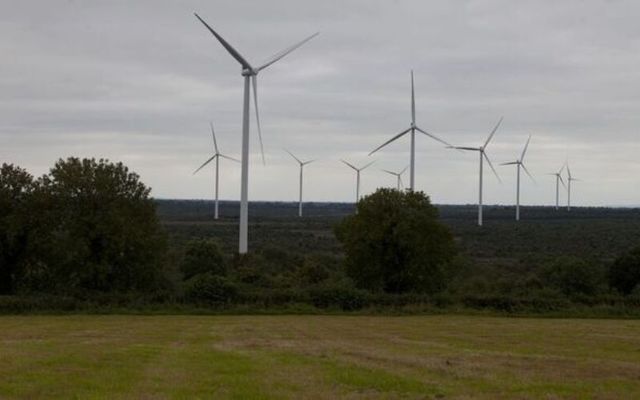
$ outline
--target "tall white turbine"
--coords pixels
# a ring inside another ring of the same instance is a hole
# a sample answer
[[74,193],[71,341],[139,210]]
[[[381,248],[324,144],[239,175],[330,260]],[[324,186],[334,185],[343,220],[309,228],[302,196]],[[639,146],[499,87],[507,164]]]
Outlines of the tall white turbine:
[[556,180],[556,198],[555,209],[559,211],[559,187],[561,183],[563,187],[567,188],[561,175],[562,172],[566,166],[566,164],[564,164],[558,172],[548,174],[555,176]]
[[479,191],[478,214],[478,225],[482,226],[483,224],[483,160],[485,159],[499,182],[502,182],[486,153],[486,148],[503,120],[502,116],[483,145],[479,147],[472,147],[450,146],[450,148],[469,151],[477,151],[479,154]]
[[217,220],[219,216],[219,162],[221,157],[234,161],[239,162],[241,161],[231,157],[220,153],[217,144],[217,142],[212,122],[210,126],[213,139],[214,149],[214,154],[197,169],[193,173],[194,175],[212,161],[215,160],[215,195],[214,218]]
[[360,175],[361,171],[362,171],[372,165],[375,161],[375,160],[368,163],[360,168],[358,168],[344,160],[341,160],[343,163],[351,168],[356,171],[356,204],[357,204],[360,198]]
[[249,151],[249,119],[250,97],[251,85],[253,88],[254,106],[263,162],[264,164],[264,153],[263,149],[259,116],[257,94],[257,76],[259,72],[281,59],[317,35],[316,33],[274,55],[266,62],[262,66],[255,68],[235,49],[216,32],[196,13],[195,16],[215,37],[234,59],[240,63],[242,68],[241,73],[244,79],[243,117],[242,130],[241,185],[239,241],[239,254],[246,254],[248,250],[248,173]]
[[387,173],[396,177],[397,179],[397,190],[400,191],[403,185],[404,185],[401,177],[404,172],[408,169],[408,166],[399,172],[394,172],[389,170],[383,169],[381,170]]
[[568,163],[566,165],[568,178],[567,181],[567,210],[570,211],[571,209],[571,182],[574,181],[580,181],[580,179],[574,178],[571,174],[570,169]]
[[288,150],[285,149],[286,152],[298,162],[300,168],[299,173],[299,198],[298,217],[302,217],[303,192],[303,174],[304,166],[311,163],[315,161],[315,160],[302,161],[299,159],[292,153]]
[[382,148],[410,132],[411,133],[410,152],[410,182],[409,189],[414,191],[415,183],[415,132],[418,131],[431,138],[447,146],[450,146],[450,144],[430,133],[422,129],[416,125],[415,106],[415,97],[414,86],[413,71],[411,71],[411,122],[409,128],[401,132],[369,153],[370,156]]
[[530,134],[529,137],[522,152],[521,157],[515,161],[511,162],[502,163],[501,165],[517,165],[517,173],[516,206],[516,218],[515,216],[516,221],[520,221],[520,169],[522,168],[525,172],[531,179],[531,180],[535,182],[534,178],[532,176],[527,169],[523,162],[524,157],[526,153],[531,137]]

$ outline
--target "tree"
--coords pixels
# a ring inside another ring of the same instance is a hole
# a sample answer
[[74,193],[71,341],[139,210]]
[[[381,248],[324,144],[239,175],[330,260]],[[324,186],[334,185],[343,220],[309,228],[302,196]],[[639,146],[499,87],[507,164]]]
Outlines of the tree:
[[359,288],[396,293],[411,291],[429,293],[434,293],[444,288],[445,282],[444,269],[456,253],[452,235],[448,229],[438,221],[438,212],[424,193],[409,191],[402,192],[390,189],[379,189],[357,203],[357,214],[345,218],[335,229],[336,236],[343,246],[346,253],[346,265],[347,273]]
[[609,282],[611,286],[626,295],[631,294],[635,288],[640,286],[640,247],[638,247],[617,258],[609,270]]
[[15,290],[16,282],[19,278],[26,254],[28,236],[29,232],[27,218],[29,213],[27,204],[34,188],[32,176],[22,169],[13,165],[3,164],[0,169],[0,294],[12,294]]
[[34,210],[42,210],[33,239],[34,252],[40,255],[40,259],[30,264],[24,280],[31,289],[54,292],[73,293],[81,291],[114,291],[151,290],[158,283],[166,245],[164,233],[155,213],[155,206],[149,195],[151,190],[140,182],[137,174],[131,172],[121,163],[112,163],[106,160],[69,158],[57,162],[48,175],[41,178],[34,194]]
[[226,275],[226,266],[220,246],[217,241],[210,239],[202,239],[198,240],[193,240],[188,243],[184,258],[181,267],[184,279],[187,280],[199,274],[210,273],[215,276],[222,276]]

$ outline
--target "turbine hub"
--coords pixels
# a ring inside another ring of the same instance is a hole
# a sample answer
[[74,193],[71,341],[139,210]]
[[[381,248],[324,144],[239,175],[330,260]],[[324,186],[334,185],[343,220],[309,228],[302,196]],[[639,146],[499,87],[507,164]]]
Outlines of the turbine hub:
[[250,76],[257,75],[257,71],[254,70],[249,68],[244,68],[241,73],[242,76]]

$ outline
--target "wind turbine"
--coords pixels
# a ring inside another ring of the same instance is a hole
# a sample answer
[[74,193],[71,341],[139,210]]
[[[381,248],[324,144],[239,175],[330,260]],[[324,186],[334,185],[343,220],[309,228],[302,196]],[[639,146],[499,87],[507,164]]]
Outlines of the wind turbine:
[[522,168],[525,172],[531,179],[531,180],[535,182],[534,178],[532,176],[527,169],[523,162],[524,157],[526,152],[531,138],[530,134],[520,157],[520,158],[515,161],[511,162],[502,163],[501,165],[517,165],[517,178],[516,201],[516,221],[520,221],[520,169]]
[[299,178],[299,199],[298,216],[302,218],[303,191],[303,170],[304,166],[311,163],[316,160],[301,161],[300,159],[299,159],[292,153],[289,150],[285,149],[286,152],[298,162],[300,167]]
[[202,169],[212,161],[215,160],[215,196],[214,219],[218,220],[219,200],[219,162],[221,157],[234,161],[239,162],[241,161],[231,157],[220,153],[217,144],[217,142],[212,122],[210,125],[214,146],[214,154],[197,169],[192,173],[195,174]]
[[397,190],[399,191],[401,190],[401,186],[403,186],[402,178],[401,177],[404,172],[408,169],[408,166],[399,172],[394,172],[389,170],[383,169],[381,170],[387,173],[396,177],[397,179]]
[[478,215],[478,226],[482,226],[483,222],[483,215],[482,211],[483,203],[483,160],[486,159],[486,160],[497,179],[501,183],[501,180],[486,153],[486,148],[493,137],[498,128],[501,124],[503,120],[502,116],[483,145],[479,147],[471,147],[449,146],[451,148],[460,150],[471,151],[475,151],[479,152],[479,192]]
[[567,165],[565,163],[558,172],[549,174],[550,175],[554,175],[556,178],[556,202],[555,209],[558,210],[559,208],[559,186],[561,182],[562,186],[566,188],[566,186],[563,179],[562,178],[561,174],[564,169]]
[[351,168],[356,171],[356,204],[357,204],[360,198],[359,191],[360,193],[360,172],[367,168],[375,162],[375,160],[368,163],[360,168],[358,168],[344,160],[341,160],[343,163]]
[[567,188],[567,195],[568,193],[567,202],[567,210],[570,211],[571,209],[571,182],[574,181],[580,181],[579,179],[575,178],[571,175],[570,169],[568,163],[566,164],[568,177]]
[[410,132],[411,134],[410,157],[410,182],[409,189],[413,190],[415,186],[415,132],[418,131],[431,138],[447,146],[450,146],[450,144],[430,133],[422,129],[416,125],[415,108],[415,93],[414,88],[413,69],[411,72],[411,120],[409,128],[406,129],[401,132],[369,153],[370,156],[382,148]]
[[261,133],[257,95],[257,76],[259,72],[281,59],[319,34],[316,33],[272,56],[269,60],[259,67],[255,68],[235,49],[224,39],[196,13],[193,13],[196,17],[213,35],[235,60],[239,62],[242,68],[241,74],[244,78],[243,116],[242,131],[241,179],[241,185],[239,241],[239,254],[246,254],[248,250],[248,173],[249,151],[249,128],[250,86],[253,86],[254,104],[257,125],[263,163],[264,163],[264,154]]

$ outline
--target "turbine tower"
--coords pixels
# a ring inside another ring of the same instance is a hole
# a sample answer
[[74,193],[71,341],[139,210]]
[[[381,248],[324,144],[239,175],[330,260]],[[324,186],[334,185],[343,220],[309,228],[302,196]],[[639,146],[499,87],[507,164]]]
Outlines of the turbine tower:
[[477,151],[479,154],[479,191],[478,214],[478,227],[483,225],[483,177],[483,160],[485,159],[499,182],[501,182],[500,178],[486,153],[486,148],[503,120],[502,116],[483,145],[479,147],[471,147],[449,146],[450,148],[468,151]]
[[560,183],[561,183],[563,187],[567,188],[562,178],[561,174],[564,169],[566,165],[565,163],[560,170],[558,172],[549,174],[550,175],[554,175],[556,178],[556,200],[555,209],[559,211],[559,187]]
[[213,139],[214,149],[214,154],[197,169],[192,173],[195,174],[202,169],[212,161],[215,160],[215,195],[214,218],[217,220],[219,216],[219,162],[221,157],[234,161],[239,162],[241,161],[231,157],[220,153],[217,144],[217,142],[212,122],[210,126]]
[[311,163],[316,160],[301,161],[292,153],[286,149],[283,149],[298,162],[300,167],[299,178],[299,199],[298,216],[302,218],[303,191],[303,172],[304,166]]
[[239,242],[239,254],[246,254],[248,250],[248,189],[249,143],[249,119],[250,97],[251,85],[253,88],[253,95],[257,126],[261,149],[262,159],[264,164],[264,157],[258,108],[257,91],[257,77],[258,73],[284,57],[319,34],[316,33],[272,56],[269,60],[259,67],[255,68],[235,49],[215,31],[195,12],[196,18],[201,22],[229,53],[242,66],[241,74],[244,78],[243,114],[242,133],[241,178]]
[[568,163],[566,164],[567,170],[568,179],[567,186],[567,210],[570,211],[571,209],[571,182],[574,181],[580,181],[580,179],[574,178],[571,174],[570,169]]
[[523,162],[524,157],[526,152],[531,138],[530,134],[523,150],[520,158],[515,161],[511,162],[502,163],[503,166],[508,165],[517,165],[517,173],[516,206],[516,218],[515,216],[516,221],[520,221],[520,169],[522,168],[525,172],[531,179],[531,180],[535,182],[532,176],[527,169]]
[[400,191],[402,186],[404,186],[401,176],[408,168],[408,166],[399,172],[394,172],[389,170],[383,169],[381,170],[387,173],[396,177],[397,179],[397,190]]
[[341,160],[343,163],[351,168],[356,171],[356,204],[357,204],[360,198],[359,191],[360,193],[360,172],[367,168],[375,162],[375,160],[368,163],[360,168],[358,168],[344,160]]
[[415,132],[418,131],[431,138],[447,146],[451,145],[432,134],[422,129],[416,125],[415,106],[415,95],[414,86],[413,71],[411,71],[411,122],[409,127],[375,149],[369,153],[370,156],[382,148],[410,132],[411,133],[410,156],[410,182],[409,189],[414,191],[415,183]]

